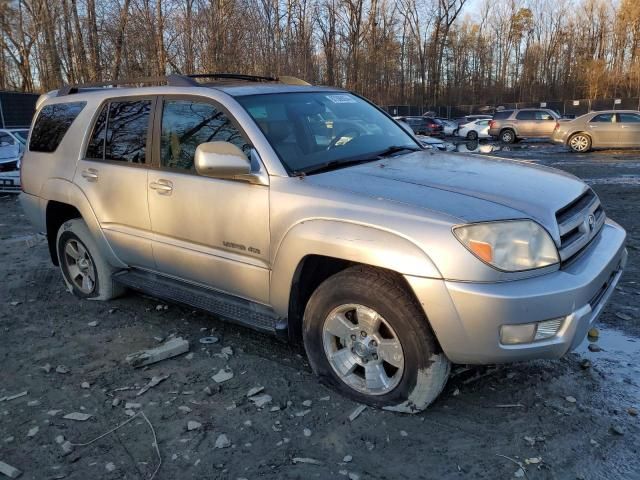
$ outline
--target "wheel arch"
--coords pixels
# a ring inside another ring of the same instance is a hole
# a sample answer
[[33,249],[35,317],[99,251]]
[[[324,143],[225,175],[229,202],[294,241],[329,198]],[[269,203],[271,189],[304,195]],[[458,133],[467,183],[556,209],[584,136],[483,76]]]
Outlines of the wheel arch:
[[593,144],[593,139],[592,135],[588,132],[584,130],[575,130],[577,131],[573,131],[567,135],[566,146],[569,146],[570,141],[572,137],[578,134],[582,134],[588,137],[590,141],[591,144]]
[[299,223],[288,231],[275,253],[271,278],[270,303],[278,315],[289,318],[291,334],[294,338],[299,331],[301,318],[310,295],[322,281],[341,270],[357,264],[383,269],[401,277],[405,274],[435,278],[441,278],[441,274],[426,253],[411,241],[394,233],[368,226],[335,220],[313,220]]
[[85,195],[75,184],[63,179],[49,179],[43,186],[39,196],[44,200],[45,223],[47,238],[52,262],[57,266],[58,262],[56,246],[57,231],[64,222],[74,218],[82,218],[100,250],[111,265],[118,267],[128,266],[116,256],[103,233],[100,227],[98,220]]

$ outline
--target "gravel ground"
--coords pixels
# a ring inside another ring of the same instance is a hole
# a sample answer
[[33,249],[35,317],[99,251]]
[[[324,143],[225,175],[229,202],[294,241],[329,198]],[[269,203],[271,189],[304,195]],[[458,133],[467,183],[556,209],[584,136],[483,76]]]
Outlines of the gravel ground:
[[[159,463],[154,443],[155,433],[162,462],[155,479],[355,478],[366,479],[404,478],[501,479],[524,477],[535,479],[640,479],[640,424],[635,409],[640,409],[640,370],[637,361],[640,350],[640,281],[638,269],[640,241],[640,152],[598,152],[579,156],[537,141],[485,153],[537,162],[561,168],[591,181],[610,215],[628,230],[630,263],[618,289],[601,318],[600,352],[590,352],[586,346],[558,361],[537,361],[496,367],[458,368],[440,398],[427,411],[413,417],[366,408],[353,422],[348,417],[358,406],[317,383],[300,348],[218,320],[209,315],[135,294],[106,303],[77,300],[66,292],[57,269],[51,265],[44,240],[32,234],[14,195],[0,198],[0,441],[0,460],[22,470],[27,479],[149,479]],[[152,347],[174,334],[190,341],[190,352],[143,369],[134,369],[123,361],[128,353]],[[260,408],[246,395],[253,387],[263,387],[272,400]],[[218,385],[211,376],[227,367],[234,376]],[[169,377],[139,396],[138,391],[154,377]],[[63,418],[73,412],[92,415],[86,422]],[[71,446],[89,442],[127,421],[125,425],[86,446]],[[200,338],[215,335],[217,343],[201,344]],[[23,392],[27,394],[14,399],[3,399]]]

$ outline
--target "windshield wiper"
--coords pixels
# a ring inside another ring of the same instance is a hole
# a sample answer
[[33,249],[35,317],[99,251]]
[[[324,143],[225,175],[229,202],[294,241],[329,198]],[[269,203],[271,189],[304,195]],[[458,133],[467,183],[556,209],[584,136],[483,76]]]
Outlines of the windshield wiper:
[[391,146],[381,151],[368,154],[365,156],[360,156],[337,160],[333,160],[322,164],[310,166],[295,170],[293,173],[297,175],[304,175],[324,172],[355,165],[382,159],[403,151],[407,151],[412,152],[422,150],[418,147],[404,146]]

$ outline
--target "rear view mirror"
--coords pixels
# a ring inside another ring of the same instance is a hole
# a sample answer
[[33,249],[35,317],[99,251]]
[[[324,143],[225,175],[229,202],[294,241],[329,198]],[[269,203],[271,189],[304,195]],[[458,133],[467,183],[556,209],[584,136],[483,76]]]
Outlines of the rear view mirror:
[[239,176],[251,174],[251,165],[248,158],[240,148],[229,142],[217,141],[200,144],[197,148],[195,154],[195,166],[197,173],[203,176],[222,178],[233,178]]

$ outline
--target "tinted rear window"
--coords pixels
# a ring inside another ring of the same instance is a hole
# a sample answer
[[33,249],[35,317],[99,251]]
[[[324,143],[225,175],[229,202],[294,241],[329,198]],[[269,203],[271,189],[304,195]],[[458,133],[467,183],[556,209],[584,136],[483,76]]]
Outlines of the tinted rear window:
[[493,115],[493,119],[499,120],[500,119],[506,119],[510,117],[510,115],[514,112],[510,111],[499,111],[501,112],[497,112]]
[[72,123],[85,106],[87,102],[74,102],[52,105],[47,105],[42,108],[34,125],[30,140],[29,147],[31,151],[51,153],[56,150]]
[[536,119],[536,115],[535,111],[520,111],[516,116],[517,121],[518,120],[534,120]]

